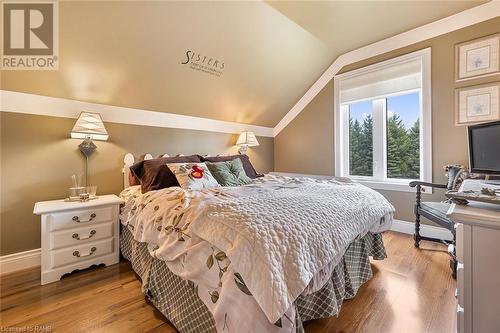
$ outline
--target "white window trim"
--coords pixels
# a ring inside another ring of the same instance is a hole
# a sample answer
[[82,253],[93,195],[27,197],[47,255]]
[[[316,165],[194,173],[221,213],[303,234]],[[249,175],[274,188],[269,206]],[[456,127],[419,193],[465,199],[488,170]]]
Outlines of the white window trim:
[[[349,161],[348,160],[348,154],[345,150],[348,139],[348,134],[345,130],[348,119],[345,115],[345,105],[341,105],[340,100],[340,93],[342,85],[342,81],[351,78],[377,70],[396,65],[397,63],[415,60],[420,60],[422,65],[422,85],[420,97],[421,101],[420,119],[421,123],[420,140],[420,171],[421,169],[420,181],[432,182],[432,114],[431,83],[431,49],[427,48],[415,52],[381,62],[355,70],[335,76],[334,81],[334,117],[335,139],[335,176],[344,177],[348,176]],[[374,189],[413,192],[415,188],[410,188],[408,184],[412,180],[400,180],[392,179],[383,181],[373,179],[369,177],[350,177],[369,187]],[[385,152],[376,152],[374,148],[373,158],[377,166],[376,170],[385,170],[383,163],[386,163]],[[425,193],[432,193],[432,188],[427,188]],[[374,140],[386,139],[380,138],[374,135]],[[374,122],[384,120],[374,118]],[[385,151],[386,144],[383,145]]]

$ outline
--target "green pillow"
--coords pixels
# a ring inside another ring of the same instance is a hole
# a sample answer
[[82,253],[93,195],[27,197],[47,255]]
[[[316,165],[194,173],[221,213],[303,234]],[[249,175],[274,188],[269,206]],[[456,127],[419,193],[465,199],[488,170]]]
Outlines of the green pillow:
[[252,179],[247,176],[243,168],[242,161],[238,158],[232,160],[223,162],[205,162],[210,172],[220,185],[225,186],[235,186],[249,184],[252,182]]

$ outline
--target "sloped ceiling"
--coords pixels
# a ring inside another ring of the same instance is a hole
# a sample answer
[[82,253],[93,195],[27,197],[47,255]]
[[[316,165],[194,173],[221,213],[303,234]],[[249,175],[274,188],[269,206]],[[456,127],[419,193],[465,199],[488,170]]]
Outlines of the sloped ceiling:
[[[59,3],[60,19],[60,63],[58,71],[2,71],[1,89],[100,103],[274,127],[339,54],[456,13],[483,3],[475,1],[423,1],[315,2],[310,1],[276,2],[161,2],[72,1]],[[191,68],[191,63],[184,64],[188,50],[194,60],[206,57],[205,70],[215,69],[219,72],[215,75]]]
[[435,21],[481,4],[488,1],[442,1],[269,1],[268,4],[299,25],[323,42],[331,57],[335,58],[344,53],[389,37]]

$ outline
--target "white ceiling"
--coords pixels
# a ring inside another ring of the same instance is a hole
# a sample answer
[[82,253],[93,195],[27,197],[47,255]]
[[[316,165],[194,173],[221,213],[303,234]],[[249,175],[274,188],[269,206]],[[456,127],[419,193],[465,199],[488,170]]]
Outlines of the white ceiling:
[[[476,1],[279,1],[275,2],[245,1],[240,2],[96,1],[67,1],[59,3],[60,9],[59,31],[60,63],[58,71],[2,71],[2,89],[99,103],[265,126],[274,127],[339,55],[349,51],[481,4]],[[194,71],[182,64],[188,49],[224,61],[226,65],[222,75],[218,77]]]

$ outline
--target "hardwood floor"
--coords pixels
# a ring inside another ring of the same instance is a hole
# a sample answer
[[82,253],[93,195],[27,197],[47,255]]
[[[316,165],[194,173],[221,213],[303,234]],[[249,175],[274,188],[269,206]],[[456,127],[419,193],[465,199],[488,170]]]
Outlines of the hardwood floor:
[[[141,286],[127,261],[113,266],[93,268],[68,275],[58,282],[43,286],[39,286],[40,278],[39,268],[14,273],[0,277],[0,332],[7,327],[37,327],[46,331],[61,332],[175,332],[160,312],[146,302],[141,292]],[[435,332],[440,333],[455,332],[455,293],[456,283],[451,277],[445,246],[424,241],[420,250],[414,249],[411,236],[389,232],[384,235],[388,257],[385,261],[373,261],[374,277],[360,289],[356,297],[344,303],[339,318],[331,318],[312,321],[305,324],[306,333],[341,332],[402,332],[406,333]]]
[[451,271],[449,267],[449,258],[444,245],[428,242],[421,242],[421,250],[414,249],[412,236],[392,232],[384,233],[384,240],[388,256],[384,261],[372,261],[374,277],[361,287],[354,299],[344,302],[339,318],[331,318],[312,321],[305,324],[305,328],[307,333],[340,332],[352,332],[417,333],[430,332],[435,333],[456,332],[456,303],[455,294],[456,282],[451,276]]

